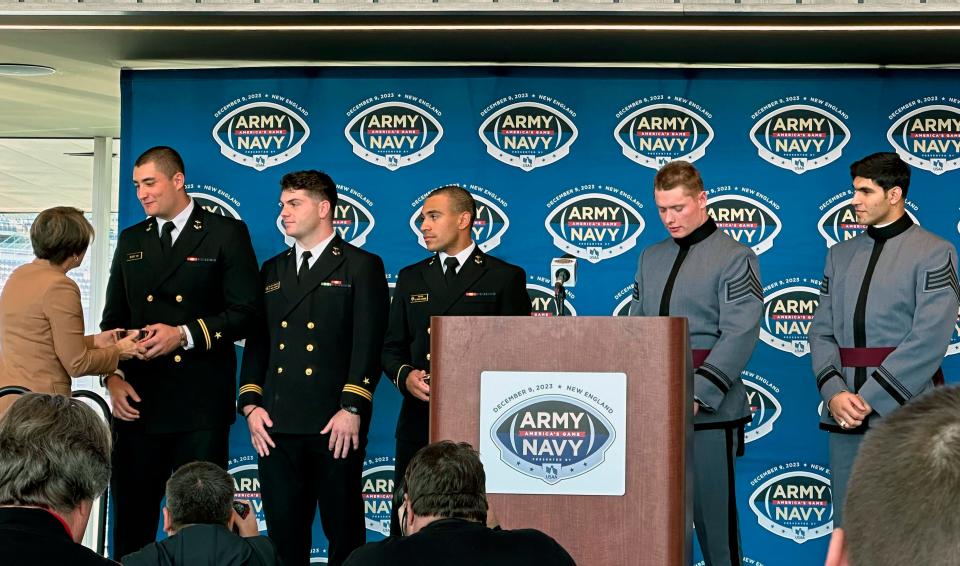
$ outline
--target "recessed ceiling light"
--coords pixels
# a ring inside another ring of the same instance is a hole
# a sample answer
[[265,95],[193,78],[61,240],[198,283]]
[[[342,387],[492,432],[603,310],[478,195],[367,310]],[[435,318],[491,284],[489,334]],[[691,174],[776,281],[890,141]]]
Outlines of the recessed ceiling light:
[[54,74],[56,71],[54,68],[40,65],[22,64],[4,64],[0,63],[0,76],[12,76],[25,77],[42,76]]

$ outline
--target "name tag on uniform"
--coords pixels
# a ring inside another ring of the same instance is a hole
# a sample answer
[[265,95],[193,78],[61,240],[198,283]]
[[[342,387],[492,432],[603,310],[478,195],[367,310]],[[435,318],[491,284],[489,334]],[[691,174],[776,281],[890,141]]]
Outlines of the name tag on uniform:
[[126,261],[133,261],[142,260],[143,256],[143,252],[141,251],[137,251],[139,252],[135,252],[126,254]]
[[411,303],[420,303],[429,301],[429,294],[414,294],[416,295],[411,295],[410,300]]
[[265,293],[269,293],[280,289],[280,282],[278,281],[273,283],[272,283],[265,286]]

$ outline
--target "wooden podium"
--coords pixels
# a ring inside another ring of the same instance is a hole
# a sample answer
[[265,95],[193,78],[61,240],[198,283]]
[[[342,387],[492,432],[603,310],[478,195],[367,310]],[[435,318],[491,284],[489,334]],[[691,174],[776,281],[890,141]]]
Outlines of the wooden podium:
[[433,317],[431,324],[431,368],[430,439],[464,441],[480,447],[480,380],[482,371],[621,372],[627,374],[626,489],[624,496],[544,495],[491,494],[488,501],[504,528],[537,528],[557,539],[581,566],[689,566],[692,517],[690,475],[686,463],[692,461],[692,376],[686,319],[680,318],[626,317]]

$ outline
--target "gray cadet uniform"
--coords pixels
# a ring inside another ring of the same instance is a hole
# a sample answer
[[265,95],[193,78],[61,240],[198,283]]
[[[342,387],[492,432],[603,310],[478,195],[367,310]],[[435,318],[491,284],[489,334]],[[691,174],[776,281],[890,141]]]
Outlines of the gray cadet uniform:
[[[915,224],[905,213],[898,221],[881,228],[869,227],[865,234],[833,246],[828,252],[819,303],[809,335],[814,375],[824,403],[819,427],[831,432],[829,440],[835,527],[842,526],[842,510],[849,474],[861,440],[871,420],[886,416],[914,397],[933,388],[935,380],[942,382],[940,365],[956,323],[960,296],[956,267],[956,250],[952,244]],[[845,391],[859,393],[874,411],[861,426],[851,430],[843,430],[829,413],[828,404],[835,395]]]
[[752,353],[758,337],[763,305],[757,258],[753,251],[719,230],[712,218],[683,238],[669,238],[645,249],[639,259],[630,316],[678,316],[687,318],[694,361],[694,396],[704,407],[694,419],[694,525],[707,566],[739,565],[741,561],[734,483],[734,458],[742,448],[743,425],[751,420],[745,387],[740,376]]

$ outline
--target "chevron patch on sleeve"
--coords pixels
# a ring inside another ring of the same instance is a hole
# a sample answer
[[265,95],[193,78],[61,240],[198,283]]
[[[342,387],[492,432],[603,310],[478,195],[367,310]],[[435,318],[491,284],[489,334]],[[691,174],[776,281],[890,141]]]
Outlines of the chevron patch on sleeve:
[[829,282],[830,278],[824,274],[820,287],[819,292],[820,295],[825,296],[829,295]]
[[751,295],[761,302],[763,301],[762,287],[758,278],[750,262],[748,260],[747,268],[741,276],[727,282],[726,287],[726,302],[736,302],[743,298]]
[[948,257],[948,261],[943,267],[925,272],[925,280],[924,291],[928,292],[946,288],[951,288],[960,302],[960,282],[958,282],[958,278],[956,270],[952,262],[952,257]]

